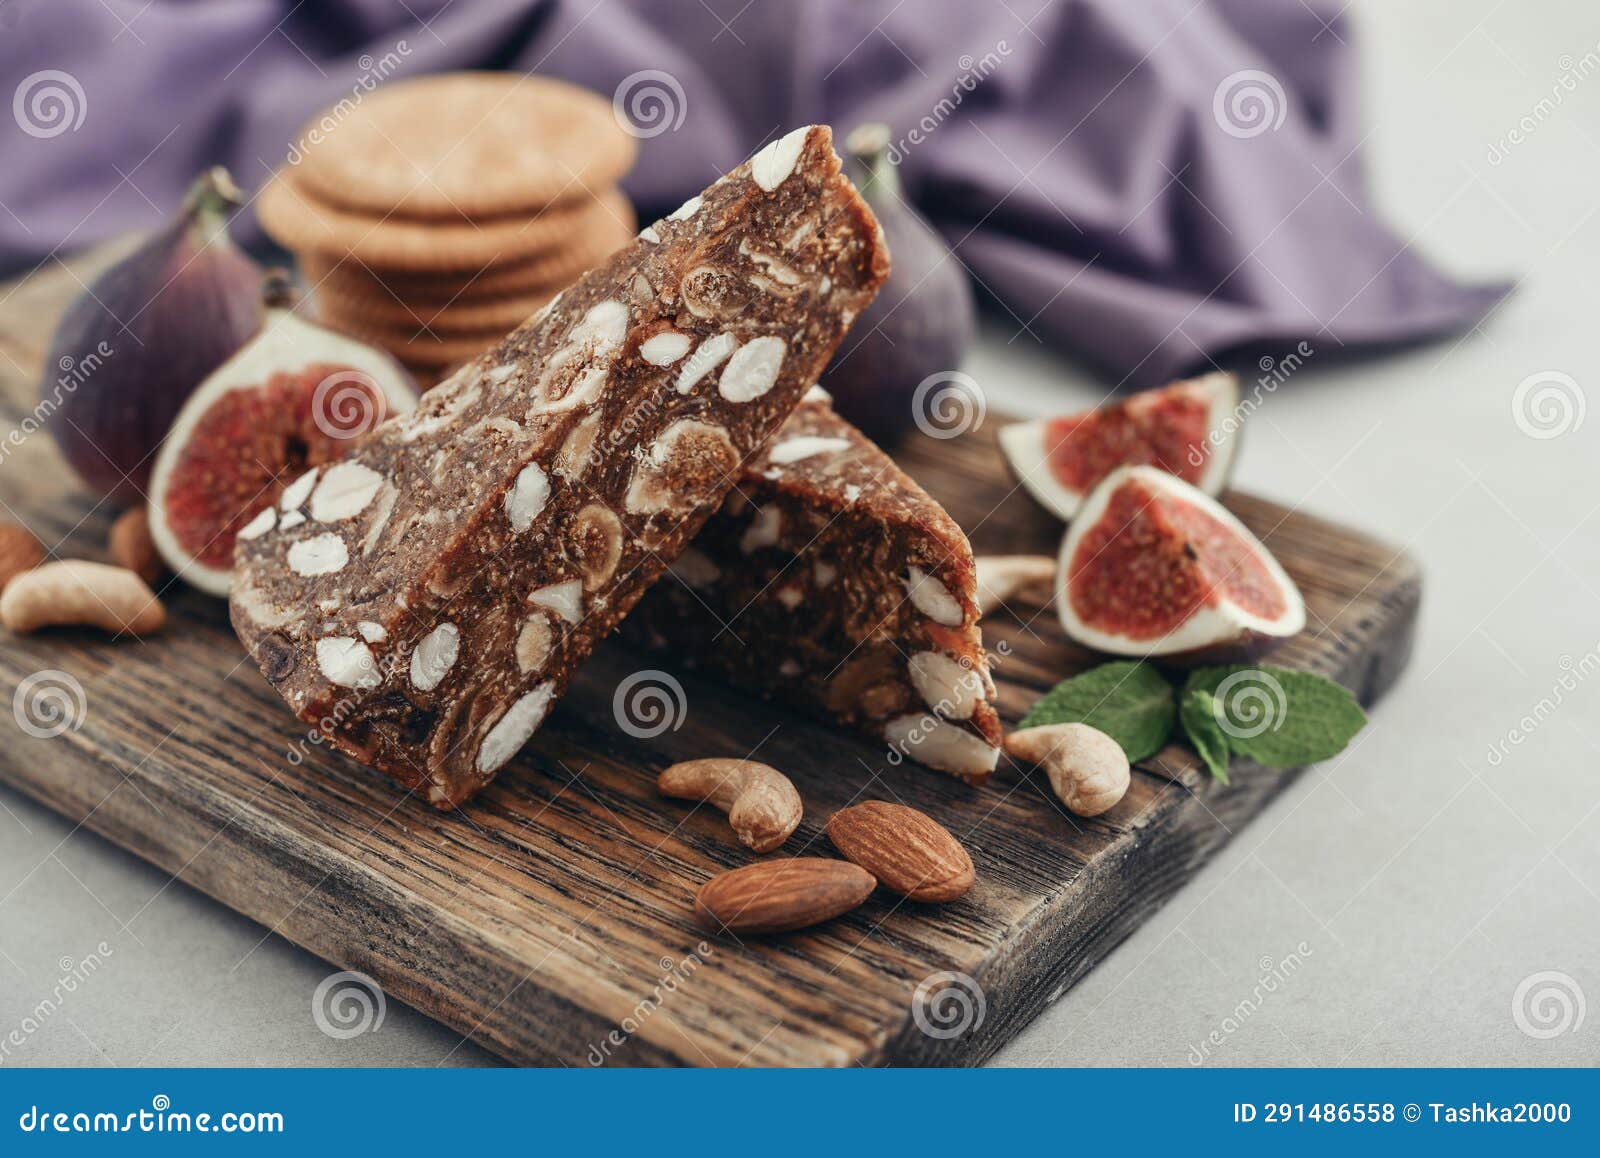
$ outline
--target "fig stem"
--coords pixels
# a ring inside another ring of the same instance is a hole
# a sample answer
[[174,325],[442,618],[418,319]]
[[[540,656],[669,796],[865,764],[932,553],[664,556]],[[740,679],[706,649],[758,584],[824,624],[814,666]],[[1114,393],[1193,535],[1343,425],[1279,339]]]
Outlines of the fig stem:
[[878,190],[897,199],[902,199],[902,189],[895,163],[890,154],[891,130],[887,124],[880,122],[870,122],[858,126],[850,132],[845,141],[845,148],[856,169],[854,177],[864,196],[871,198]]
[[293,277],[289,270],[279,267],[274,267],[267,270],[263,278],[261,289],[261,299],[263,308],[267,310],[288,310],[293,308],[299,295],[296,288]]
[[244,203],[243,194],[224,167],[214,166],[200,175],[191,186],[185,200],[185,214],[199,229],[202,235],[202,244],[207,245],[219,240],[227,241],[227,223],[230,212]]

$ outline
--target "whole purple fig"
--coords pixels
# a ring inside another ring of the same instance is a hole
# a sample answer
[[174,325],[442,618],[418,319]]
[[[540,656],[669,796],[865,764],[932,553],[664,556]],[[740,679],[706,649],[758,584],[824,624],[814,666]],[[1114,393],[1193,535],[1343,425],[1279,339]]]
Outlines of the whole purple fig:
[[41,385],[41,413],[67,460],[91,489],[122,504],[142,502],[156,451],[185,399],[209,374],[254,334],[259,324],[260,267],[231,243],[226,232],[227,214],[243,200],[225,169],[214,168],[195,181],[180,213],[138,249],[103,273],[67,310],[56,328]]
[[891,257],[891,271],[880,292],[849,331],[819,382],[833,395],[836,410],[875,439],[886,440],[904,431],[915,420],[913,397],[920,383],[931,376],[957,370],[976,330],[972,291],[964,270],[932,228],[906,201],[890,153],[890,129],[877,123],[858,126],[845,140],[847,170],[881,223]]

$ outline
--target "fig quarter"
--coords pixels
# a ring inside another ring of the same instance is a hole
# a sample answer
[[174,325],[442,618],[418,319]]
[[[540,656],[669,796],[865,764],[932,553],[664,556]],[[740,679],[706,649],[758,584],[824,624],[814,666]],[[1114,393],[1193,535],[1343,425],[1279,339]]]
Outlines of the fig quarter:
[[871,894],[877,883],[871,873],[851,862],[813,857],[764,860],[715,876],[698,891],[694,902],[697,917],[709,928],[737,933],[774,933],[798,929],[825,921],[856,908]]
[[948,830],[920,811],[898,804],[882,801],[870,801],[837,811],[826,824],[828,837],[844,857],[867,870],[885,887],[912,900],[926,902],[951,902],[969,891],[975,880],[975,869],[969,854]]

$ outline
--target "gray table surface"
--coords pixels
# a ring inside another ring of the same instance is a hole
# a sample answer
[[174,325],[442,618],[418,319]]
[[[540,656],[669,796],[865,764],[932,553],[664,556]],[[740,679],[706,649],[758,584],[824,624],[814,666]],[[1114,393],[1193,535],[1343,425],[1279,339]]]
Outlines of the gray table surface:
[[[1584,393],[1600,391],[1595,284],[1600,251],[1600,17],[1591,0],[1513,4],[1484,0],[1355,4],[1369,125],[1368,159],[1380,206],[1413,244],[1464,276],[1518,276],[1518,291],[1475,333],[1364,363],[1321,349],[1252,419],[1237,481],[1243,486],[1386,535],[1421,558],[1428,578],[1418,648],[1410,670],[1351,751],[1303,776],[1152,919],[997,1056],[997,1065],[1191,1065],[1204,1044],[1207,1064],[1571,1064],[1600,1062],[1600,1016],[1583,1019],[1585,994],[1600,998],[1600,748],[1591,730],[1600,706],[1600,413],[1581,422]],[[441,1025],[392,1002],[378,1031],[339,1041],[317,1029],[310,999],[331,968],[109,844],[0,789],[0,1065],[487,1064],[494,1060]],[[968,368],[996,407],[1032,412],[1093,403],[1105,387],[1044,350],[1014,323],[993,322]],[[100,968],[33,1028],[32,1012],[67,970],[99,953]],[[1518,384],[1552,372],[1567,409],[1517,413]],[[1523,139],[1491,161],[1491,146],[1520,124]]]

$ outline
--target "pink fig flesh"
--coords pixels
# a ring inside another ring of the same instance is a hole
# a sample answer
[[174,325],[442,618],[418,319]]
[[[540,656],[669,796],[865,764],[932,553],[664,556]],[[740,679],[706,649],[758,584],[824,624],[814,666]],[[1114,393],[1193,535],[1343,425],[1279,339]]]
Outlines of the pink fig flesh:
[[1063,586],[1057,606],[1065,629],[1079,643],[1111,654],[1192,657],[1233,652],[1297,633],[1305,623],[1304,603],[1297,588],[1263,544],[1218,503],[1184,482],[1151,466],[1118,468],[1091,493],[1063,543],[1059,570]]
[[1205,465],[1204,458],[1190,459],[1190,449],[1204,446],[1209,416],[1209,401],[1190,392],[1175,392],[1162,397],[1143,394],[1118,405],[1046,421],[1044,435],[1049,467],[1055,479],[1075,491],[1086,492],[1120,464],[1150,464],[1193,484],[1198,482]]
[[1207,604],[1224,597],[1261,618],[1276,619],[1286,611],[1286,601],[1254,550],[1227,527],[1204,511],[1159,497],[1134,484],[1119,489],[1112,497],[1104,517],[1084,535],[1071,562],[1071,598],[1080,618],[1091,626],[1141,642],[1163,636]]
[[1147,464],[1215,495],[1225,486],[1231,467],[1238,416],[1238,387],[1231,374],[1213,374],[1138,394],[1119,402],[1083,412],[1005,427],[999,438],[1012,469],[1037,500],[1062,518],[1072,520],[1085,496],[1112,471],[1123,466]]
[[360,398],[343,392],[340,401],[369,415],[368,426],[376,426],[388,413],[384,394],[355,370],[317,363],[291,372],[275,372],[259,387],[233,389],[216,400],[197,420],[178,449],[161,499],[166,525],[187,556],[212,569],[231,568],[237,532],[258,513],[276,502],[286,486],[308,470],[342,456],[352,445],[345,433],[320,413],[316,390],[323,382],[337,382],[342,392],[360,391]]

